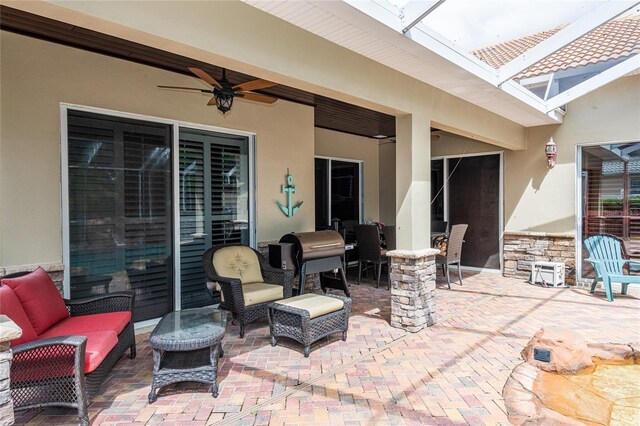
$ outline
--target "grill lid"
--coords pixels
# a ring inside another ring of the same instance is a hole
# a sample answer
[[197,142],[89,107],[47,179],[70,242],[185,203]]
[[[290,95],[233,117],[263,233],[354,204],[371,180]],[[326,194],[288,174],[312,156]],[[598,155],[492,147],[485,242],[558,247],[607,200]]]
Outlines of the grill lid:
[[311,260],[335,256],[343,256],[345,251],[344,247],[345,245],[343,238],[339,233],[333,230],[323,230],[314,232],[294,233],[286,234],[280,239],[279,243],[290,243],[294,244],[294,255],[300,263]]

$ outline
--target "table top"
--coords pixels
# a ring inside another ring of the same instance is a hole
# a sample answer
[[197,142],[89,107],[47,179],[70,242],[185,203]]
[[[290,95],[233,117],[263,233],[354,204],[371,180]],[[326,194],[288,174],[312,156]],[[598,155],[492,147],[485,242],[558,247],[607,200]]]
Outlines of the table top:
[[206,307],[202,308],[195,308],[172,312],[165,315],[151,333],[150,342],[153,348],[169,350],[191,350],[204,348],[218,343],[224,335],[226,329],[227,317],[226,312],[213,307]]

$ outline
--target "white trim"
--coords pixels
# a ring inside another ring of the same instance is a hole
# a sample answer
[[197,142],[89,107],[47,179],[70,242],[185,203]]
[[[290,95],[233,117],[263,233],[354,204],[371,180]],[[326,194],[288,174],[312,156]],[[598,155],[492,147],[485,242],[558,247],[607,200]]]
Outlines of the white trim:
[[500,164],[499,187],[499,256],[499,261],[500,267],[499,269],[502,274],[504,271],[504,219],[505,203],[504,190],[505,186],[504,183],[505,173],[504,150],[499,153],[500,157]]
[[582,150],[584,145],[576,145],[575,153],[575,159],[576,169],[575,173],[576,179],[575,207],[576,217],[575,253],[576,282],[582,280],[582,223],[583,219],[582,208],[582,194],[584,190],[582,182]]
[[504,153],[504,151],[489,151],[485,152],[470,153],[462,154],[452,154],[448,155],[438,156],[431,157],[432,160],[448,159],[452,158],[467,157],[481,156],[490,155],[498,155]]
[[249,244],[252,248],[257,249],[257,177],[256,163],[257,153],[256,134],[248,136],[249,174],[248,192],[249,202]]
[[425,11],[425,2],[423,1],[410,0],[402,9],[401,14],[401,18],[403,22],[410,21],[410,23],[403,28],[401,32],[404,34],[443,4],[447,0],[440,0],[429,2],[434,4],[430,4]]
[[640,54],[635,55],[571,88],[551,98],[547,102],[547,111],[551,111],[576,99],[609,83],[629,73],[636,71],[640,69]]
[[[61,127],[60,131],[61,173],[62,235],[63,269],[63,294],[65,298],[70,298],[70,235],[69,223],[68,128],[67,118],[69,110],[80,111],[117,117],[170,125],[172,137],[171,147],[172,151],[172,192],[173,214],[171,219],[173,226],[173,246],[174,272],[173,277],[174,303],[173,310],[178,312],[181,308],[180,255],[180,225],[179,202],[179,133],[181,128],[185,128],[219,133],[248,138],[249,174],[249,239],[251,247],[256,247],[257,232],[256,213],[256,187],[257,183],[255,166],[256,156],[255,133],[189,122],[96,107],[67,103],[60,103],[60,119]],[[141,326],[154,325],[159,319],[136,323],[136,327]]]
[[328,221],[327,225],[331,226],[332,214],[331,204],[332,182],[332,169],[331,167],[332,161],[339,161],[358,164],[359,184],[358,192],[359,190],[359,223],[363,223],[364,219],[364,208],[365,204],[364,195],[364,160],[352,159],[337,157],[314,155],[314,159],[319,159],[328,160],[327,183],[329,198],[327,205]]
[[181,285],[179,285],[181,277],[181,259],[180,228],[180,199],[179,182],[180,178],[179,161],[179,138],[180,126],[172,126],[172,171],[172,187],[173,197],[172,195],[173,211],[172,220],[174,225],[173,244],[173,260],[174,274],[173,279],[174,301],[173,309],[177,311],[181,310]]
[[582,272],[583,259],[582,258],[582,235],[583,229],[582,225],[584,217],[582,213],[583,209],[582,202],[582,194],[584,189],[582,183],[582,165],[583,156],[581,155],[583,148],[590,147],[608,145],[615,145],[631,143],[640,143],[640,138],[636,139],[625,139],[621,140],[592,142],[576,144],[575,159],[576,169],[575,173],[576,185],[575,201],[576,223],[575,250],[576,270],[576,281],[592,281],[592,279],[583,277]]
[[[482,268],[480,267],[462,266],[461,264],[461,270],[466,271],[473,271],[483,273],[498,274],[502,274],[502,271],[499,269]],[[452,273],[452,270],[450,269],[449,273]]]
[[69,206],[69,193],[68,186],[69,182],[68,169],[68,107],[66,104],[60,103],[60,150],[61,156],[60,160],[61,168],[61,182],[62,232],[63,294],[64,298],[70,299],[70,232],[69,221],[70,217]]
[[551,55],[574,41],[598,27],[630,9],[640,3],[635,1],[618,1],[610,1],[600,6],[579,18],[552,36],[524,52],[498,69],[498,84],[505,82],[529,67]]
[[[154,327],[158,324],[161,319],[161,317],[151,319],[137,322],[134,323],[134,330],[137,331],[150,327]],[[180,309],[175,309],[178,310]]]
[[334,160],[339,161],[357,163],[364,163],[364,160],[352,159],[349,158],[335,157],[328,156],[314,155],[314,158],[330,160]]

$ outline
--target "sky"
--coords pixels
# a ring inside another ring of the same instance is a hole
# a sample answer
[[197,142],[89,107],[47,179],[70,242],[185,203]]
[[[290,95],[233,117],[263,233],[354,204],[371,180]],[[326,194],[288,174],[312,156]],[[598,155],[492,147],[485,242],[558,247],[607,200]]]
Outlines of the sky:
[[[469,50],[514,39],[526,35],[549,29],[572,22],[601,5],[606,1],[593,0],[447,0],[426,18],[423,22],[434,30],[463,48]],[[406,4],[408,0],[387,0],[400,8]],[[436,1],[423,1],[426,10]]]

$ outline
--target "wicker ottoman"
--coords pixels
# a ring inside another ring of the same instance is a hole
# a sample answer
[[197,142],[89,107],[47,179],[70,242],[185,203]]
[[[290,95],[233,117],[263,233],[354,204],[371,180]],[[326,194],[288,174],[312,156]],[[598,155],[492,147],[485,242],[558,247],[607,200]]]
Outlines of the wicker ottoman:
[[335,332],[342,332],[342,340],[346,341],[349,317],[351,309],[351,299],[344,296],[330,295],[305,294],[271,303],[268,307],[268,316],[269,320],[272,346],[275,346],[277,337],[285,336],[293,339],[303,344],[305,357],[309,356],[311,344],[321,338]]

